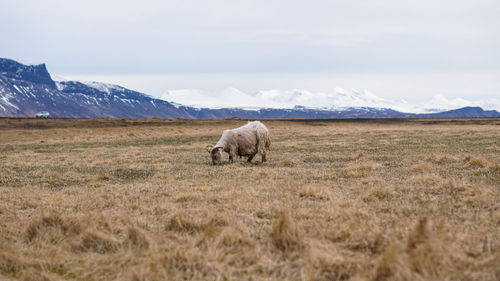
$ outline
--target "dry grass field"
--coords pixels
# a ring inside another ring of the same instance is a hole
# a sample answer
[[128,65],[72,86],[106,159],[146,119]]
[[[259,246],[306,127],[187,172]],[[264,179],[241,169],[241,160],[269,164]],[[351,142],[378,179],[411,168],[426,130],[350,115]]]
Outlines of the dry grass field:
[[444,121],[398,122],[391,124],[372,122],[314,122],[264,121],[271,133],[272,144],[267,163],[246,163],[243,159],[231,164],[212,166],[205,145],[216,143],[223,129],[238,127],[246,122],[239,120],[199,121],[150,119],[145,120],[41,120],[0,119],[0,280],[500,280],[500,119],[466,122]]

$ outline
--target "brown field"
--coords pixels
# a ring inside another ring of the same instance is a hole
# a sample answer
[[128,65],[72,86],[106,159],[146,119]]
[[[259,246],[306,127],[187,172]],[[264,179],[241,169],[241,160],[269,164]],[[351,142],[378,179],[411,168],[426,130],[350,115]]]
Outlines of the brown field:
[[240,159],[237,163],[212,166],[204,146],[216,143],[223,129],[236,127],[246,123],[242,120],[200,121],[151,119],[147,120],[66,120],[0,119],[0,279],[9,280],[500,280],[500,119],[468,120],[327,121],[264,121],[273,136],[268,162],[249,164]]

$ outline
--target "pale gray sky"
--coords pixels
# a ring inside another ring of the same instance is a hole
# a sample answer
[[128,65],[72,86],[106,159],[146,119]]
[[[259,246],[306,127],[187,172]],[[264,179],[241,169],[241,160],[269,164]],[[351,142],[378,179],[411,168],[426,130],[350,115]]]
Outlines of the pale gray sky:
[[[189,0],[169,1],[121,1],[0,0],[1,57],[16,58],[29,62],[46,62],[51,73],[70,77],[117,78],[114,82],[125,80],[124,85],[133,85],[134,89],[157,95],[168,90],[184,88],[219,88],[234,87],[247,91],[258,89],[327,88],[339,87],[368,89],[385,98],[396,96],[410,100],[443,93],[451,98],[458,96],[488,98],[500,96],[500,0],[429,0],[411,1],[391,0],[369,1],[259,1],[193,1]],[[150,82],[137,83],[141,78],[149,77]],[[184,77],[176,80],[171,77]]]

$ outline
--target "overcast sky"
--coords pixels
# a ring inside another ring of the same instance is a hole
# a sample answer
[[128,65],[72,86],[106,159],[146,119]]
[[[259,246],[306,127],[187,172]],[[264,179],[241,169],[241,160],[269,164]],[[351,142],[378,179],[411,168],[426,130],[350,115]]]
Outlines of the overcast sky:
[[384,98],[398,97],[408,100],[430,97],[439,94],[449,97],[484,98],[500,98],[500,0],[427,0],[413,1],[391,0],[369,1],[258,1],[192,1],[188,0],[170,1],[93,1],[56,1],[0,0],[0,56],[19,59],[31,63],[45,62],[51,73],[68,77],[96,79],[105,82],[117,83],[158,96],[169,90],[182,89],[199,89],[211,91],[232,87],[247,91],[302,88],[325,91],[338,87],[367,89]]

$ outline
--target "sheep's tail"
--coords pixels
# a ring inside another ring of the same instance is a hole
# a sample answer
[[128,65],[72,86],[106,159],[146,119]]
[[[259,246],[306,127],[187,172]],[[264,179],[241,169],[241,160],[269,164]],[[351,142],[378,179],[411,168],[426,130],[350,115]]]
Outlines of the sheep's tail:
[[258,143],[257,152],[262,155],[266,154],[267,150],[269,150],[270,145],[271,143],[270,139],[269,132],[265,125],[258,121],[255,121],[255,129],[257,137]]

